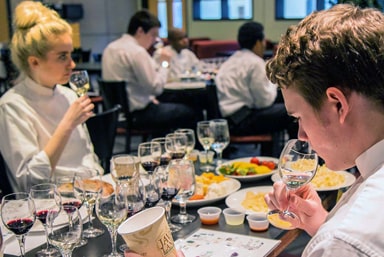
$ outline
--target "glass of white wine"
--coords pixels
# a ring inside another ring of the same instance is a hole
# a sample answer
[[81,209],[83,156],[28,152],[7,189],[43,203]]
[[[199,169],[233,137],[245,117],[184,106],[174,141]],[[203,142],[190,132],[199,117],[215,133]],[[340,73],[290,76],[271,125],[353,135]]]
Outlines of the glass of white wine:
[[[293,139],[288,141],[281,153],[278,166],[279,174],[282,180],[286,184],[287,190],[293,192],[311,181],[317,171],[318,163],[318,155],[310,146],[308,142],[297,140],[299,139]],[[290,230],[296,228],[301,222],[298,216],[287,208],[283,211],[279,210],[273,210],[268,213],[267,217],[271,224],[282,229]]]
[[73,71],[71,74],[69,82],[70,87],[76,92],[78,96],[82,96],[86,94],[89,89],[90,89],[89,78],[88,74],[86,70],[80,70],[76,71]]
[[[215,132],[214,123],[210,121],[199,121],[197,124],[197,136],[200,143],[203,147],[205,151],[206,155],[208,152],[215,140]],[[214,166],[208,164],[200,167],[200,169],[207,171],[209,171],[214,170]]]

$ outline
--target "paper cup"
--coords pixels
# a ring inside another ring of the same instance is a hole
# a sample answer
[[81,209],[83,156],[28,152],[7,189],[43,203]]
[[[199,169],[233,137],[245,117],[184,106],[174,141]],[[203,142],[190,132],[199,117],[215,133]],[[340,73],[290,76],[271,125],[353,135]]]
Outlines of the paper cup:
[[161,207],[153,207],[140,212],[129,218],[118,227],[118,232],[123,238],[130,250],[131,250],[143,256],[160,257],[176,257],[176,250],[172,236],[167,222],[165,218],[165,210]]

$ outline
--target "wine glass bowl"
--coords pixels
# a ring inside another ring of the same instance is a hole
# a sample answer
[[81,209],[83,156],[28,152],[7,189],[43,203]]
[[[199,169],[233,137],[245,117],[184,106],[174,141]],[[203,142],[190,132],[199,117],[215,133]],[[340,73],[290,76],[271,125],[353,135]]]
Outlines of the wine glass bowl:
[[30,195],[35,204],[36,212],[36,217],[43,225],[46,237],[46,247],[38,251],[36,255],[40,257],[47,256],[53,257],[54,256],[61,256],[58,250],[50,245],[48,239],[48,232],[46,223],[47,219],[48,212],[50,211],[55,212],[53,211],[59,212],[61,207],[61,198],[60,194],[57,189],[56,185],[51,183],[45,183],[43,184],[38,184],[31,187],[30,191]]
[[186,157],[189,157],[190,153],[194,150],[196,141],[195,137],[195,133],[193,129],[182,128],[175,130],[174,134],[181,134],[185,135],[187,139],[186,152]]
[[188,140],[187,142],[187,137],[185,134],[179,133],[170,133],[165,136],[173,142],[169,143],[169,141],[166,145],[166,151],[171,154],[171,159],[178,159],[182,158],[186,155]]
[[86,70],[81,70],[77,71],[74,71],[72,72],[69,80],[69,84],[73,91],[74,90],[77,94],[78,96],[82,96],[86,94],[89,89],[90,89],[89,78],[88,74]]
[[120,154],[118,155],[114,155],[111,160],[110,165],[111,166],[110,170],[112,178],[116,181],[116,180],[123,179],[129,179],[135,176],[139,171],[140,161],[138,157],[132,155],[126,154]]
[[[199,121],[197,124],[197,136],[200,143],[203,147],[206,153],[208,154],[208,152],[214,142],[215,138],[214,124],[210,121]],[[200,167],[202,170],[209,171],[214,170],[214,166],[206,164]]]
[[19,243],[20,251],[20,256],[24,257],[25,253],[25,235],[29,232],[33,225],[36,219],[35,213],[36,213],[35,205],[32,199],[28,193],[24,192],[19,192],[6,195],[2,198],[1,209],[1,217],[2,221],[6,228],[14,233]]
[[[50,210],[47,216],[48,238],[50,243],[59,249],[63,257],[71,257],[73,249],[78,246],[82,236],[83,226],[82,219],[79,210],[74,206],[67,205],[62,207],[58,214],[56,211]],[[67,224],[67,226],[63,226],[63,224]]]
[[[293,192],[311,181],[317,171],[318,161],[318,156],[310,146],[308,142],[297,140],[299,139],[293,139],[288,141],[281,153],[279,160],[278,168],[279,174],[288,191],[288,199],[290,193]],[[286,230],[293,229],[299,226],[300,222],[300,218],[294,213],[289,211],[289,207],[285,210],[272,210],[267,215],[268,219],[272,225]]]
[[222,154],[223,150],[227,147],[230,141],[230,138],[228,124],[227,120],[223,119],[214,119],[210,121],[213,122],[214,130],[214,141],[211,146],[213,150],[217,153],[218,157],[217,162],[217,166],[221,165],[222,161]]

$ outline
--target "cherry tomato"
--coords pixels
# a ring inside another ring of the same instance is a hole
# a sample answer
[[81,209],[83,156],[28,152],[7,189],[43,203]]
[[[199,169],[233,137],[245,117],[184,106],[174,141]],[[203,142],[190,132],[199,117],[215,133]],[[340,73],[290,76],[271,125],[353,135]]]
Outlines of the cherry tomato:
[[260,160],[256,157],[252,157],[250,161],[250,163],[251,163],[255,164],[260,165]]

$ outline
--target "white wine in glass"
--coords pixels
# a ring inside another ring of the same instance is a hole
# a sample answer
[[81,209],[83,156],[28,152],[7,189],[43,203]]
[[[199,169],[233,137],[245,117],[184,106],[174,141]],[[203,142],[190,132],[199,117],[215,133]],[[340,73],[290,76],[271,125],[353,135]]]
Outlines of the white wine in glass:
[[[297,140],[299,139],[293,139],[288,141],[280,155],[278,167],[280,177],[287,187],[288,193],[293,192],[311,181],[311,180],[315,175],[318,165],[318,156],[310,146],[308,142]],[[273,226],[288,230],[296,228],[301,222],[298,216],[287,208],[286,210],[272,210],[267,215],[268,219]]]
[[86,70],[81,70],[77,71],[73,71],[71,74],[69,82],[70,87],[76,92],[78,96],[82,96],[86,94],[90,88],[89,79],[89,78],[88,74]]

